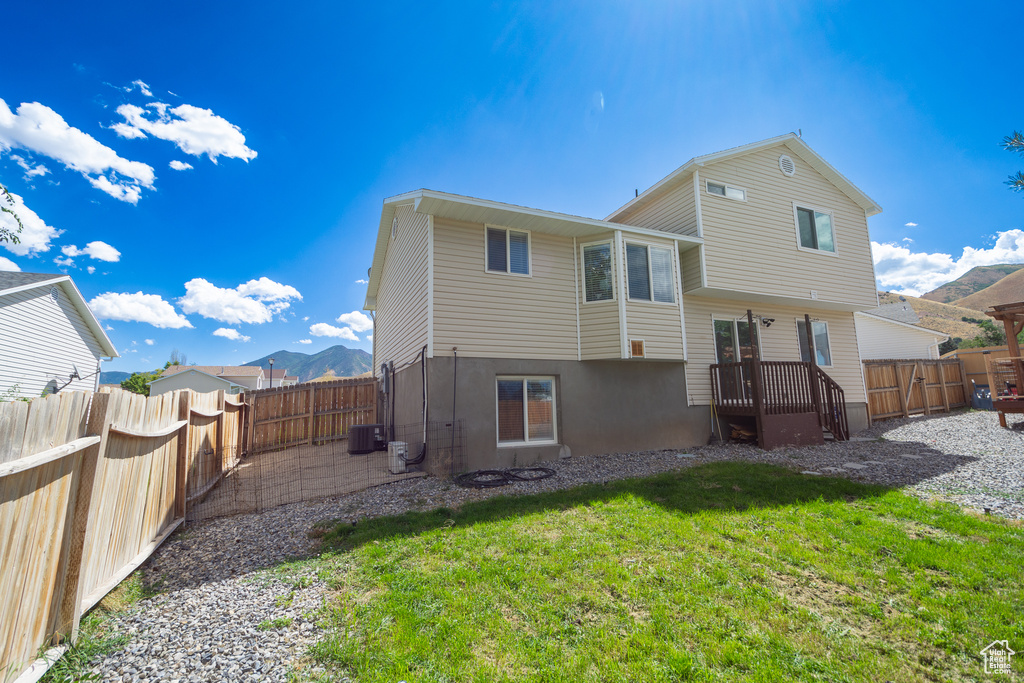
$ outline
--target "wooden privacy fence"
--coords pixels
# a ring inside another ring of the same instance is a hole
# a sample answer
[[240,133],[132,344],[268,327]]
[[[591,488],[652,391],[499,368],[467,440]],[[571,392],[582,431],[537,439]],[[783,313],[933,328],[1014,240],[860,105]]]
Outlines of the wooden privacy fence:
[[345,437],[352,425],[376,423],[377,410],[377,382],[374,377],[312,383],[257,391],[244,395],[249,406],[248,451],[253,454],[300,444],[312,444]]
[[[67,392],[27,402],[0,403],[0,586],[0,683],[8,683],[22,676],[34,681],[76,636],[80,616],[139,566],[184,519],[189,499],[198,497],[221,477],[240,451],[242,405],[230,403],[222,392],[202,395],[186,390],[148,397],[117,390],[102,394]],[[41,648],[52,647],[45,659],[32,662]]]
[[905,417],[915,414],[931,414],[937,412],[948,412],[952,409],[969,406],[972,392],[967,381],[963,363],[960,359],[892,359],[863,361],[865,382],[867,391],[869,415],[871,420],[900,416]]

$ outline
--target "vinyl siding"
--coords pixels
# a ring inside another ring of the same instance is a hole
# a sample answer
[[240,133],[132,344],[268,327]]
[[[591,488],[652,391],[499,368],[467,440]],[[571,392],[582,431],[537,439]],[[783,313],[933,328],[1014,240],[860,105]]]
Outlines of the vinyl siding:
[[938,333],[913,329],[864,315],[855,315],[857,337],[862,360],[881,359],[933,359],[938,357],[936,344],[944,338]]
[[396,212],[398,223],[386,253],[377,298],[376,321],[374,333],[374,356],[375,372],[379,372],[380,364],[391,361],[399,365],[412,361],[427,343],[428,335],[428,216],[414,212],[411,205],[397,207]]
[[[579,242],[577,260],[579,272],[580,347],[582,360],[611,359],[621,359],[622,349],[619,321],[617,264],[618,256],[615,252],[614,233],[609,233],[598,238],[589,239],[585,242]],[[611,241],[613,258],[613,282],[615,298],[608,301],[586,302],[583,281],[584,276],[582,256],[584,245],[604,241]]]
[[694,188],[691,175],[656,201],[617,218],[616,222],[634,226],[655,229],[697,237],[698,227],[695,206]]
[[843,387],[847,403],[861,403],[866,402],[853,313],[756,303],[752,304],[740,301],[686,296],[684,302],[688,349],[687,384],[692,404],[705,405],[710,403],[711,395],[709,367],[716,362],[712,319],[717,318],[727,319],[745,317],[747,309],[752,309],[755,314],[776,319],[770,328],[758,325],[763,360],[776,361],[801,361],[797,331],[797,319],[802,320],[805,313],[816,319],[827,323],[833,366],[821,368]]
[[700,256],[702,247],[698,247],[689,250],[680,254],[680,266],[682,270],[682,283],[684,292],[702,287],[703,285],[701,273],[701,260]]
[[[626,334],[629,339],[643,339],[645,343],[645,355],[646,359],[665,360],[683,360],[683,344],[678,295],[674,304],[626,300]],[[674,242],[649,240],[640,241],[626,237],[625,243],[664,247],[675,250]],[[677,290],[678,272],[673,264],[673,291]]]
[[222,390],[230,392],[230,382],[220,380],[207,374],[198,372],[182,371],[152,384],[149,395],[154,396],[173,391],[187,388],[200,393],[207,393]]
[[485,268],[485,232],[482,224],[459,223],[436,219],[434,225],[434,352],[436,356],[451,355],[451,347],[458,347],[459,355],[496,358],[516,358],[577,360],[575,278],[572,239],[535,232],[530,233],[531,276],[487,272]]
[[[786,147],[780,145],[709,165],[700,170],[701,213],[706,253],[707,287],[772,296],[811,298],[810,291],[815,289],[819,300],[874,308],[877,302],[865,211]],[[799,250],[793,202],[808,208],[829,210],[833,213],[836,254]],[[747,201],[739,201],[707,194],[705,190],[707,179],[746,189]],[[778,157],[787,153],[796,165],[796,175],[787,178],[778,168]]]
[[6,393],[16,386],[15,396],[29,398],[39,396],[50,380],[56,380],[59,387],[66,384],[75,364],[83,379],[72,381],[62,391],[94,391],[97,385],[102,348],[80,314],[61,287],[57,287],[59,298],[56,304],[50,297],[51,287],[47,286],[0,296],[0,392]]

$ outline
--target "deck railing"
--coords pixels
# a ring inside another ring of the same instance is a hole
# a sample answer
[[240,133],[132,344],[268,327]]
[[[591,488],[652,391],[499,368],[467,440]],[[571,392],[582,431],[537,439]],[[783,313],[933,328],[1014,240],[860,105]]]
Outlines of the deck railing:
[[755,376],[755,363],[751,359],[739,362],[714,364],[710,366],[713,399],[718,413],[725,415],[777,415],[816,412],[822,425],[832,433],[836,439],[845,440],[850,438],[843,389],[821,369],[806,362],[786,361],[761,361],[756,364],[761,371]]

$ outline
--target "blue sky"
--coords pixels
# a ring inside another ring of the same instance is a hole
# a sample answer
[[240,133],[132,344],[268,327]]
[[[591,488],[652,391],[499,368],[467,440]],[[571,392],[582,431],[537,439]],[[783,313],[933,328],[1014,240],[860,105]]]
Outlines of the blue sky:
[[817,2],[393,3],[22,3],[5,9],[5,63],[0,79],[0,178],[15,195],[26,228],[21,245],[0,244],[0,267],[31,272],[68,272],[101,317],[122,356],[105,368],[130,371],[161,366],[174,348],[201,364],[238,364],[280,349],[313,353],[336,343],[370,350],[367,325],[360,312],[383,198],[422,187],[600,218],[692,157],[801,129],[804,140],[884,208],[870,222],[880,288],[919,294],[984,263],[1024,262],[1024,198],[1003,183],[1024,161],[998,147],[1003,137],[1024,126],[1016,43],[1006,28],[1021,23],[1021,3],[930,3],[925,13],[917,3]]

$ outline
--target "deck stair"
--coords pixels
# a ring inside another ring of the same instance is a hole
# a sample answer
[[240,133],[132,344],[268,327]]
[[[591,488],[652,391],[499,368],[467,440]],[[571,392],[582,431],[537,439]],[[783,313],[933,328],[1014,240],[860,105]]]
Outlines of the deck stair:
[[[745,416],[754,418],[759,446],[765,450],[787,445],[814,445],[824,443],[823,433],[828,433],[835,441],[844,441],[850,438],[843,388],[818,366],[813,359],[809,362],[797,361],[761,361],[755,348],[754,357],[736,362],[713,364],[710,368],[713,400],[717,414],[721,416]],[[810,339],[808,348],[814,348]]]

